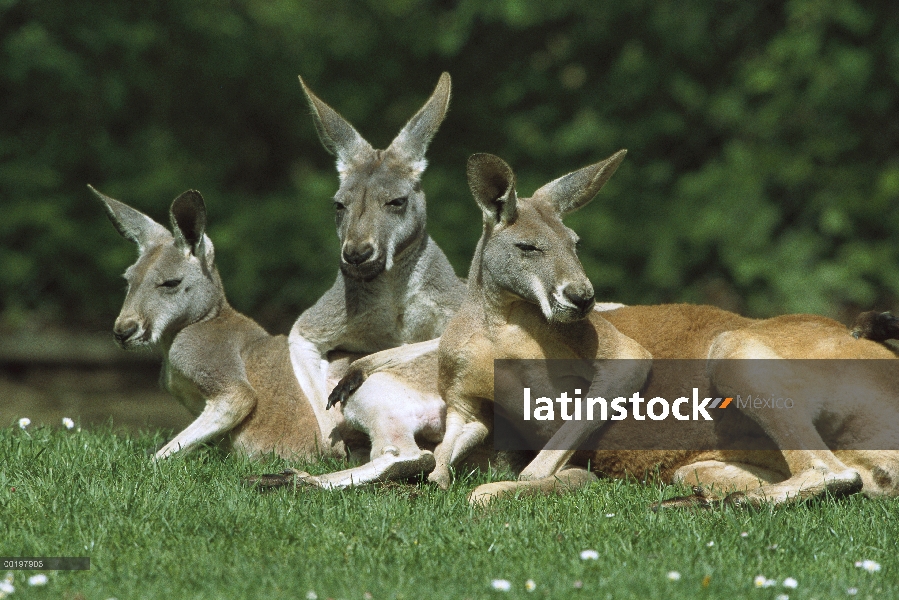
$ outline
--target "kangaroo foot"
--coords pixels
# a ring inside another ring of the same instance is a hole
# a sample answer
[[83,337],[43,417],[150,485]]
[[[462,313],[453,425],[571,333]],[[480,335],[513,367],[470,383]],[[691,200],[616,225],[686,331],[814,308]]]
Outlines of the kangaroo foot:
[[294,486],[315,485],[315,478],[306,472],[290,468],[280,473],[257,475],[247,477],[242,480],[245,485],[258,489],[260,491],[268,491],[289,486]]
[[692,488],[693,494],[686,496],[680,496],[667,499],[657,503],[652,504],[650,508],[654,512],[670,509],[690,509],[694,508],[707,509],[716,508],[721,502],[721,498],[707,490],[701,486],[695,486]]

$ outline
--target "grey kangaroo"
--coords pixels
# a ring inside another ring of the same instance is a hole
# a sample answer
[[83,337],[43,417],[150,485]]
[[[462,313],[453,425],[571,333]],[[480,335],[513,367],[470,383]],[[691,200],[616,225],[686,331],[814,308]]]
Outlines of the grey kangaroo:
[[326,411],[328,352],[339,350],[366,354],[406,344],[438,338],[465,297],[466,286],[456,275],[444,254],[426,233],[426,204],[419,180],[426,166],[425,150],[446,115],[450,94],[450,76],[444,72],[430,98],[404,127],[386,150],[375,150],[344,118],[313,94],[300,78],[320,140],[328,151],[336,156],[340,186],[334,197],[337,229],[341,247],[340,268],[335,283],[315,304],[300,315],[289,336],[290,356],[301,388],[312,402],[324,437],[340,421],[339,411]]
[[[213,243],[205,233],[207,209],[200,193],[189,190],[175,199],[170,208],[172,231],[125,204],[101,194],[92,188],[120,235],[138,244],[139,258],[125,273],[129,289],[113,330],[117,342],[125,349],[151,345],[163,354],[162,384],[197,417],[190,425],[155,453],[156,459],[191,450],[208,441],[224,441],[233,448],[255,456],[274,452],[285,458],[306,458],[316,456],[345,457],[342,432],[334,431],[332,436],[323,436],[312,405],[300,390],[292,369],[285,336],[271,336],[254,321],[234,310],[228,303],[215,263]],[[348,363],[344,358],[332,362],[330,378],[338,378]]]

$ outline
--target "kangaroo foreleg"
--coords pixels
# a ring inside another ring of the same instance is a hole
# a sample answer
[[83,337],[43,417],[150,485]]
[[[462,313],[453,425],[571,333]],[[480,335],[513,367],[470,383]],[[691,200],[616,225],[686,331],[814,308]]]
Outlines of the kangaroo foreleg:
[[[573,454],[602,423],[585,420],[572,420],[564,423],[530,464],[520,473],[519,480],[539,480],[554,475],[566,464]],[[648,375],[651,364],[647,353],[634,342],[636,360],[606,360],[599,363],[588,393],[592,397],[612,398],[629,395],[642,388]],[[625,355],[630,359],[632,355]]]
[[234,428],[248,416],[256,404],[255,394],[248,384],[234,388],[230,391],[208,399],[202,412],[192,423],[156,452],[155,459],[165,458],[177,452],[188,452],[196,448],[200,445],[223,435]]
[[489,429],[484,424],[477,420],[465,418],[464,414],[453,407],[449,407],[446,419],[446,432],[442,441],[435,449],[436,465],[427,480],[436,484],[442,489],[448,489],[450,482],[450,467],[462,460],[479,444],[484,441],[489,433]]

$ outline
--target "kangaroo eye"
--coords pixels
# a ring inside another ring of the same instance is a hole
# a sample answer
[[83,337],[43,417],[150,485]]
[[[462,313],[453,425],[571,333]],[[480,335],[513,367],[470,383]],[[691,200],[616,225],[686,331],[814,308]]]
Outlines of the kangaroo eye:
[[526,254],[538,252],[541,250],[534,245],[523,243],[517,243],[514,245]]
[[334,204],[336,211],[340,212],[341,211],[345,210],[346,206],[342,203],[335,200]]
[[166,288],[175,288],[181,284],[182,279],[170,279],[165,281],[159,286]]
[[405,205],[408,200],[408,196],[402,197],[394,199],[388,202],[387,201],[387,206],[401,207]]

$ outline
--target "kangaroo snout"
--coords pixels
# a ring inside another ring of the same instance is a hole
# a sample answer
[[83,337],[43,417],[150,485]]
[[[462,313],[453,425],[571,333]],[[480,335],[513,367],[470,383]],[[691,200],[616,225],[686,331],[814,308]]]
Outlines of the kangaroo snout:
[[595,298],[594,291],[591,285],[581,285],[573,284],[565,287],[563,293],[565,299],[582,311],[585,315],[591,309],[595,303]]
[[369,260],[374,254],[374,246],[370,243],[367,242],[359,244],[352,244],[348,243],[344,245],[342,256],[345,262],[354,266],[358,266]]
[[342,247],[340,268],[344,275],[360,281],[371,281],[385,269],[385,258],[383,254],[378,252],[376,247],[370,240],[360,243],[346,242]]
[[557,322],[572,322],[585,318],[595,304],[594,290],[589,281],[585,280],[580,282],[570,283],[558,286],[553,293],[553,320]]
[[129,319],[127,320],[117,321],[114,327],[113,332],[114,337],[119,344],[124,348],[127,344],[128,340],[139,330],[139,325],[135,320]]

